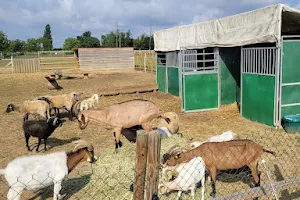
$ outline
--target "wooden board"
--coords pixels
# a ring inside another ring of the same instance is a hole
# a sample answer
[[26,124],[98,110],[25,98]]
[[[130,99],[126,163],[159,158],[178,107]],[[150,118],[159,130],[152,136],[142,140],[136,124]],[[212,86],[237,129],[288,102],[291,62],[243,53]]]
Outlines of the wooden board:
[[134,53],[133,48],[81,48],[79,50],[78,48],[79,61],[79,65],[81,70],[85,70],[86,68],[91,69],[95,69],[100,70],[109,68],[110,69],[133,69],[134,67]]
[[116,88],[113,90],[102,90],[98,92],[100,96],[109,96],[123,94],[139,93],[148,92],[154,92],[158,90],[158,85],[156,84],[152,84],[154,85],[147,85],[135,86],[131,86]]

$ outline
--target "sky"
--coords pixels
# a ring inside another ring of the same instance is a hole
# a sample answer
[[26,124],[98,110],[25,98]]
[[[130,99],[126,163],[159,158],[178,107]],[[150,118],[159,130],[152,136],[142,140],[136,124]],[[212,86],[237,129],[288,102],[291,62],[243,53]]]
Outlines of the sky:
[[69,37],[76,37],[86,31],[91,31],[92,35],[100,39],[101,35],[106,34],[112,31],[116,31],[117,23],[121,31],[125,32],[130,29],[134,38],[144,33],[149,35],[152,27],[152,31],[188,24],[205,21],[240,13],[268,6],[273,4],[282,3],[298,9],[300,9],[300,0],[203,0],[2,0],[0,4],[0,29],[7,35],[10,40],[18,39],[25,40],[29,38],[37,38],[42,36],[46,24],[50,24],[51,28],[54,48],[61,48],[65,39]]

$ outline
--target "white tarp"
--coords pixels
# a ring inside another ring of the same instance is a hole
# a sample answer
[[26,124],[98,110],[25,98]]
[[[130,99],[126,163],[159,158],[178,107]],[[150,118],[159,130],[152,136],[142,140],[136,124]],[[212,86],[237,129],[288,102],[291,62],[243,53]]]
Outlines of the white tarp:
[[291,12],[300,17],[300,11],[281,4],[279,4],[256,10],[211,21],[176,27],[164,30],[154,31],[154,51],[171,51],[180,50],[181,47],[214,47],[212,46],[226,47],[241,46],[250,44],[276,42],[280,40],[281,34],[282,11],[287,12]]

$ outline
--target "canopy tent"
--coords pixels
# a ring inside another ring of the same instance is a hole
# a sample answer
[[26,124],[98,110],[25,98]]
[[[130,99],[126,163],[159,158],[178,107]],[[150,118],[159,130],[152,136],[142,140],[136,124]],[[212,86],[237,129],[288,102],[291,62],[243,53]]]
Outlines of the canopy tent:
[[181,47],[192,47],[196,48],[215,47],[228,47],[241,46],[259,43],[271,43],[279,41],[282,34],[288,35],[289,34],[300,34],[300,11],[283,4],[277,4],[264,8],[218,19],[211,21],[176,27],[168,29],[156,31],[154,33],[154,51],[173,51],[180,50]]

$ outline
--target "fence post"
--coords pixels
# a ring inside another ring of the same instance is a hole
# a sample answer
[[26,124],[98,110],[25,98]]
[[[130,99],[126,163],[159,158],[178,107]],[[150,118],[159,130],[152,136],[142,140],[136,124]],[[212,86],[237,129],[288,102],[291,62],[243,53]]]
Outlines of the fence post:
[[144,57],[144,72],[147,72],[146,68],[147,64],[147,56],[145,52]]
[[15,73],[14,62],[13,56],[11,56],[11,61],[13,73]]
[[147,172],[148,170],[147,179],[147,190],[146,192],[147,200],[152,200],[153,195],[158,193],[159,172],[160,162],[161,139],[161,135],[159,134],[157,130],[156,131],[152,131],[149,133],[148,140],[148,159]]
[[136,163],[135,178],[134,183],[133,200],[142,200],[145,198],[144,197],[145,178],[146,174],[147,156],[148,146],[148,133],[144,131],[138,131],[136,143],[137,143],[136,150]]

